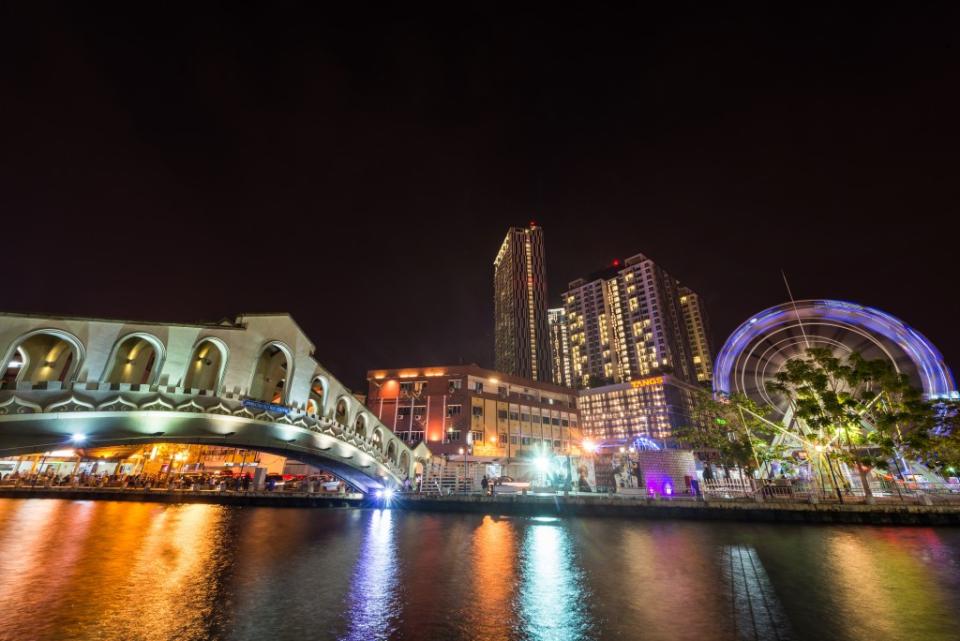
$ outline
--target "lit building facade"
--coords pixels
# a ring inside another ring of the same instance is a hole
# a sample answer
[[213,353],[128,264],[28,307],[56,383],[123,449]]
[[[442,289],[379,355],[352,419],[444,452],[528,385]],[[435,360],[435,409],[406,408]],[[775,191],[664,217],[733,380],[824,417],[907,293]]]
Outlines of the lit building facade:
[[702,297],[687,287],[681,287],[679,292],[682,310],[691,349],[693,363],[696,374],[696,380],[701,383],[708,383],[712,380],[713,360],[712,355],[713,353],[708,318]]
[[555,384],[567,387],[572,387],[572,374],[570,364],[569,336],[565,308],[548,309],[548,321],[550,336],[552,367],[552,379]]
[[622,265],[618,260],[609,268],[572,282],[563,297],[569,335],[569,355],[572,382],[575,387],[589,387],[597,384],[623,382],[662,373],[670,373],[681,381],[697,381],[697,376],[679,292],[680,284],[663,269],[642,253],[628,258]]
[[551,382],[552,372],[547,316],[547,289],[542,228],[532,222],[528,228],[516,227],[509,229],[494,261],[495,317],[495,368],[503,373],[537,381]]
[[669,441],[674,430],[689,423],[693,414],[693,394],[701,389],[670,375],[657,375],[616,384],[578,391],[578,400],[584,437],[600,441],[615,439],[627,439],[640,436],[662,443]]
[[472,444],[472,455],[514,458],[546,450],[564,454],[579,446],[580,422],[575,391],[548,383],[539,383],[472,365],[368,371],[367,408],[385,424],[394,427],[399,438],[411,446],[424,440],[434,454],[454,454]]

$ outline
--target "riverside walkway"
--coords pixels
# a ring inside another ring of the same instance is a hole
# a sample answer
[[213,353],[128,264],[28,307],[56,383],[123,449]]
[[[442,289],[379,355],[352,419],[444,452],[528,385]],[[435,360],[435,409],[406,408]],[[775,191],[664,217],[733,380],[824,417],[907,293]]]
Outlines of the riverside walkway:
[[298,507],[385,507],[402,510],[483,514],[495,516],[564,517],[608,517],[677,520],[741,521],[755,522],[888,525],[960,525],[960,503],[952,502],[926,504],[914,498],[873,503],[809,502],[805,501],[707,500],[688,497],[655,498],[601,494],[520,494],[489,496],[477,494],[434,496],[412,493],[400,493],[387,501],[356,493],[337,494],[333,493],[242,491],[219,491],[155,488],[51,487],[0,487],[0,498],[56,498],[70,500],[113,500],[170,503],[200,503],[247,506]]

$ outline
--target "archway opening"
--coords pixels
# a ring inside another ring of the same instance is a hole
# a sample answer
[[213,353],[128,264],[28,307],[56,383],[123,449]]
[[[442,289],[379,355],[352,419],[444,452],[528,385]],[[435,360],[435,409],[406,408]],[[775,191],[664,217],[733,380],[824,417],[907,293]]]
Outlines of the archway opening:
[[362,439],[366,439],[366,424],[364,416],[361,415],[356,418],[354,429],[356,436]]
[[309,414],[322,415],[324,411],[324,406],[326,395],[326,386],[324,380],[319,377],[315,377],[312,383],[307,404],[307,410]]
[[258,360],[252,384],[248,395],[251,399],[280,404],[284,403],[288,369],[289,367],[286,355],[279,346],[272,344],[264,348]]
[[337,403],[335,413],[335,420],[342,425],[346,426],[347,422],[347,418],[348,406],[346,400],[341,398]]
[[50,333],[37,333],[23,340],[16,348],[5,368],[3,378],[4,387],[12,386],[17,382],[28,382],[33,384],[56,381],[65,382],[72,378],[79,360],[79,356],[75,345],[60,336]]
[[194,350],[188,365],[188,369],[183,386],[186,389],[216,390],[219,388],[221,371],[223,366],[224,356],[219,345],[209,339],[199,342]]
[[397,462],[397,449],[396,442],[391,441],[388,446],[387,453],[387,457],[390,462],[395,463]]
[[409,472],[410,462],[409,454],[405,451],[400,455],[399,466],[403,472],[404,475],[408,475]]
[[135,335],[124,339],[116,349],[114,360],[107,382],[113,384],[132,384],[141,385],[151,383],[157,364],[157,351],[152,341],[142,336]]
[[371,441],[373,446],[378,452],[382,452],[382,433],[379,429],[374,431]]

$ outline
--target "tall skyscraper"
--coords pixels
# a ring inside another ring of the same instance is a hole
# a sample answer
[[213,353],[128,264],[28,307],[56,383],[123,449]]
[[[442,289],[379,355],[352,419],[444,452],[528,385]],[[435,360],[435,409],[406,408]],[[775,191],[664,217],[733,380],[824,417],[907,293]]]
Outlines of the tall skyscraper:
[[533,380],[551,382],[552,368],[546,307],[547,291],[542,228],[531,222],[528,228],[514,227],[509,229],[494,262],[495,308],[495,367],[498,371]]
[[558,385],[572,387],[572,375],[570,363],[569,336],[565,308],[548,309],[548,321],[550,336],[553,382]]
[[628,258],[623,265],[617,260],[611,267],[570,283],[564,299],[569,331],[570,356],[573,384],[577,386],[593,386],[599,384],[629,381],[659,373],[670,373],[681,382],[696,382],[697,378],[677,281],[642,253]]
[[680,291],[680,300],[691,348],[692,358],[698,382],[705,383],[712,381],[712,370],[713,366],[712,353],[712,346],[707,313],[701,297],[689,288],[681,286]]

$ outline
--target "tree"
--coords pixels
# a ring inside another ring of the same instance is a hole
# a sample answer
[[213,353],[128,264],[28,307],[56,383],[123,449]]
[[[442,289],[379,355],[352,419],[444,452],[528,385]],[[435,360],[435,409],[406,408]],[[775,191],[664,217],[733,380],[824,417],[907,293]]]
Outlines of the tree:
[[762,447],[768,443],[761,437],[768,434],[769,428],[761,421],[740,409],[745,405],[752,410],[758,409],[748,398],[738,396],[727,399],[717,399],[704,390],[693,393],[692,404],[693,410],[688,423],[674,431],[674,438],[694,450],[713,450],[718,453],[722,467],[726,470],[732,467],[740,467],[748,471],[759,468],[765,460],[759,455],[758,447]]
[[909,379],[886,360],[866,360],[857,352],[842,360],[827,349],[810,348],[803,357],[791,359],[767,386],[768,390],[787,399],[792,410],[799,439],[810,449],[809,455],[818,461],[825,460],[838,496],[842,500],[833,465],[834,461],[851,463],[858,470],[866,497],[872,496],[867,475],[874,468],[884,468],[891,459],[897,462],[905,450],[921,451],[929,438],[936,414],[921,392],[910,384]]

